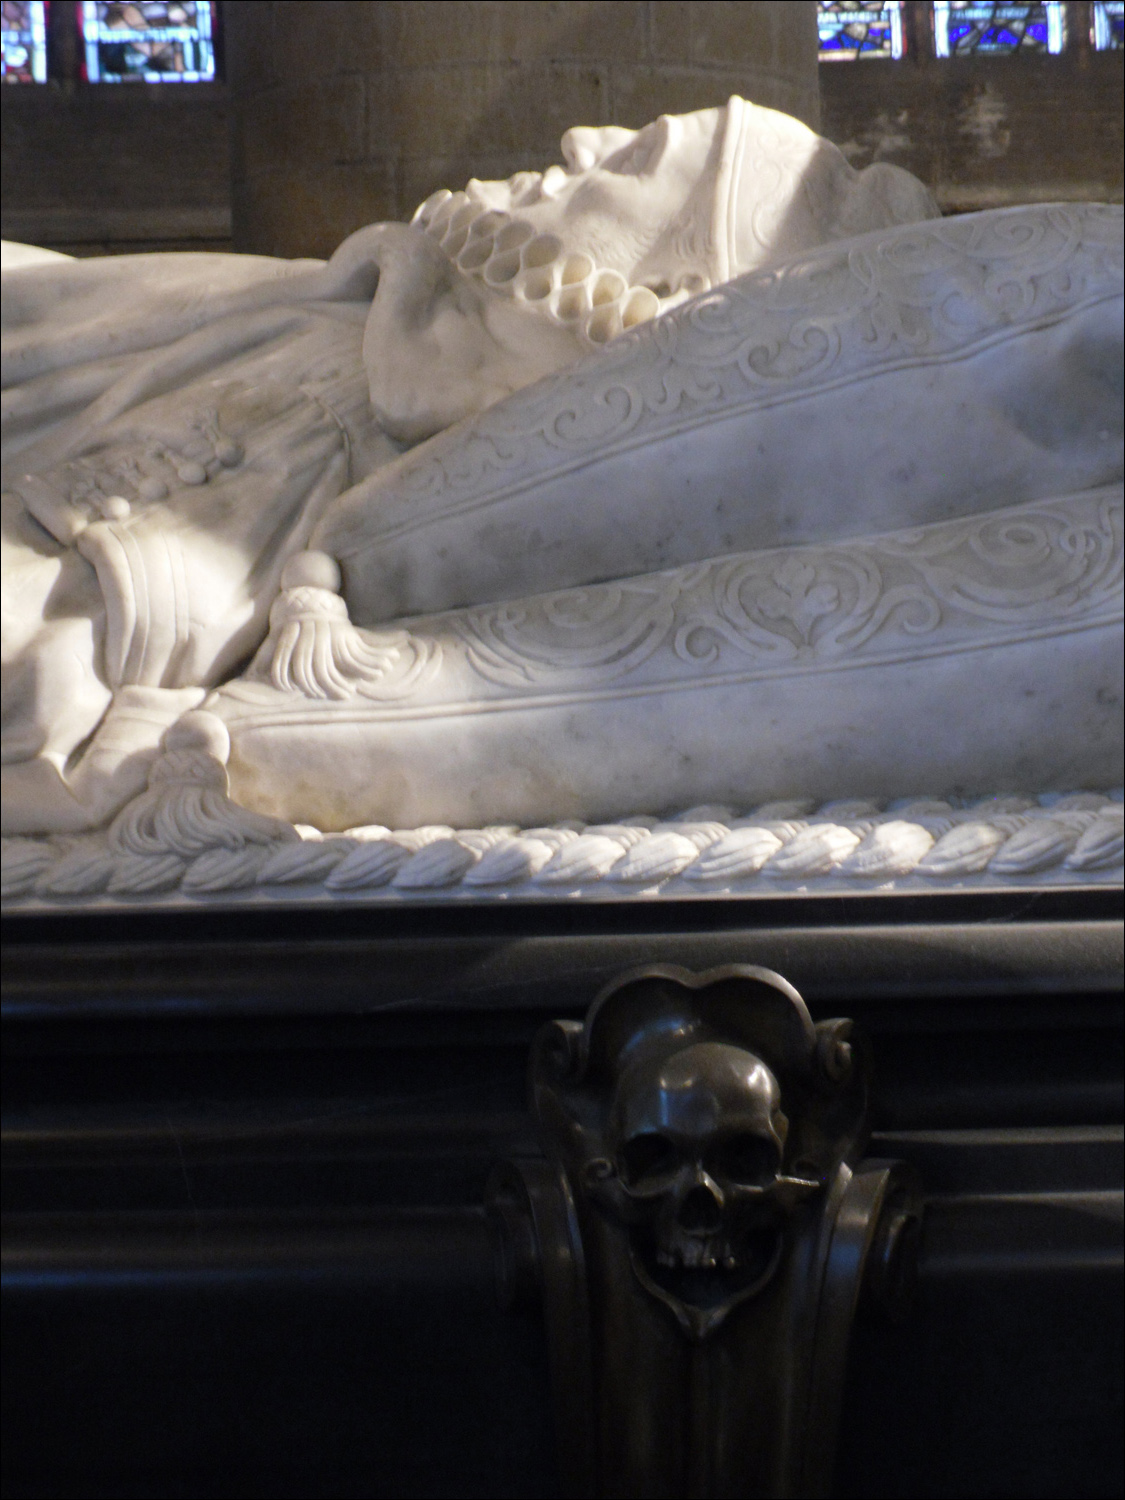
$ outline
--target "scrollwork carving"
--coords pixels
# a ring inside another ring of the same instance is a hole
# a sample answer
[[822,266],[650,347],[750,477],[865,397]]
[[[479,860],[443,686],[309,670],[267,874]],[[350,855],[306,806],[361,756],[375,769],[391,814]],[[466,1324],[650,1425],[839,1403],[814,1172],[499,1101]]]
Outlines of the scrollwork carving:
[[597,446],[602,454],[711,418],[854,380],[872,372],[955,359],[1118,293],[1121,256],[1117,210],[1092,204],[1036,206],[879,231],[840,247],[827,246],[777,268],[762,269],[710,290],[655,322],[636,328],[560,376],[539,382],[471,420],[466,428],[399,462],[393,476],[394,501],[381,521],[364,520],[363,537],[345,517],[326,544],[342,559],[373,542],[416,531],[437,514],[449,516],[495,502]]
[[[473,671],[492,685],[525,691],[643,681],[675,680],[686,668],[742,677],[748,672],[830,667],[860,655],[899,659],[960,644],[1023,638],[1070,621],[1119,618],[1123,544],[1121,490],[1117,487],[856,542],[720,558],[663,573],[456,613],[447,617]],[[416,631],[425,640],[426,621]]]

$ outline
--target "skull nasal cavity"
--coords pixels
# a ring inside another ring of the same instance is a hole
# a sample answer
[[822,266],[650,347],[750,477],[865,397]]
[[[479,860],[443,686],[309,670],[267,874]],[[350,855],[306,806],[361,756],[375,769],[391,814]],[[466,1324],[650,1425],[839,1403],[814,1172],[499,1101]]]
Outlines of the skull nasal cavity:
[[712,1190],[705,1185],[697,1185],[687,1193],[681,1205],[677,1218],[682,1228],[689,1230],[711,1232],[718,1230],[722,1223],[722,1206]]

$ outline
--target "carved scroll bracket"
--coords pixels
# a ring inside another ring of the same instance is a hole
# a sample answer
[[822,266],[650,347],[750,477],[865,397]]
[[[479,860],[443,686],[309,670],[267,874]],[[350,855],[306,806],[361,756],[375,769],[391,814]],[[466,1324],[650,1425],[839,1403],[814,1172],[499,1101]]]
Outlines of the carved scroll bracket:
[[584,1023],[555,1021],[542,1030],[532,1050],[528,1085],[545,1157],[505,1163],[492,1176],[487,1205],[496,1232],[497,1284],[504,1307],[542,1305],[546,1319],[559,1450],[567,1494],[594,1496],[823,1496],[830,1492],[851,1328],[861,1303],[894,1318],[907,1306],[921,1221],[918,1187],[903,1163],[866,1159],[869,1061],[848,1019],[813,1022],[799,994],[779,974],[746,965],[695,974],[662,965],[625,974],[596,999]]

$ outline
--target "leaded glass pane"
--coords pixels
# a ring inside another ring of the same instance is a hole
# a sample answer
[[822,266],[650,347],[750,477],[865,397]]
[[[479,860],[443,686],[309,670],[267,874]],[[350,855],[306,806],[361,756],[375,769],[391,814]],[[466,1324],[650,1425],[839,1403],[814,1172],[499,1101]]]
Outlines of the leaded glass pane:
[[1108,0],[1108,3],[1095,3],[1092,8],[1092,42],[1097,51],[1125,50],[1125,0]]
[[822,61],[864,58],[900,58],[904,51],[901,3],[868,4],[858,3],[831,3],[821,0],[818,4],[819,56]]
[[79,10],[84,40],[87,77],[90,82],[142,81],[151,82],[192,82],[209,80],[215,77],[212,5],[206,0],[104,0],[84,0]]
[[935,50],[939,57],[976,54],[1010,54],[1019,51],[1057,53],[1062,52],[1065,38],[1065,6],[1060,3],[996,4],[957,0],[942,3],[933,6]]
[[44,0],[2,0],[2,80],[7,83],[41,83],[46,81],[46,17]]

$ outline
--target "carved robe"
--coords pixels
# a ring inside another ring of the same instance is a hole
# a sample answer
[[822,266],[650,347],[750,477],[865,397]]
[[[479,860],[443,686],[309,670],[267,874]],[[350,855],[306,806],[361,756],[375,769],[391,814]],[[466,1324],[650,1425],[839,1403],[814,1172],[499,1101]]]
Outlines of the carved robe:
[[6,286],[5,453],[5,627],[4,752],[7,801],[29,809],[56,806],[56,825],[82,827],[144,778],[145,751],[162,730],[256,646],[284,558],[302,545],[329,500],[397,449],[381,434],[371,411],[361,353],[366,301],[307,301],[311,266],[251,258],[166,255],[20,269]]
[[325,264],[239,256],[157,255],[24,266],[5,279],[4,454],[4,795],[6,831],[94,827],[144,785],[145,770],[163,729],[248,658],[262,639],[284,561],[303,548],[330,501],[417,440],[578,355],[572,334],[551,328],[520,340],[503,328],[505,310],[452,280],[448,260],[418,231],[392,224],[358,232]]

